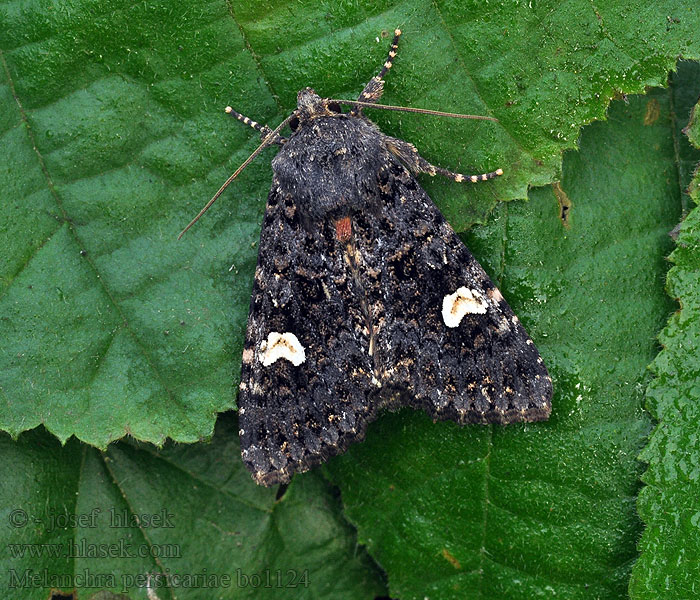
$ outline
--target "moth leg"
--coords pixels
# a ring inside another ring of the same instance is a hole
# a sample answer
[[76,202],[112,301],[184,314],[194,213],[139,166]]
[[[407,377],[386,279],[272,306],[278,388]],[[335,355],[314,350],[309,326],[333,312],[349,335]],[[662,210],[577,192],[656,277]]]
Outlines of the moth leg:
[[[397,54],[398,42],[401,32],[399,29],[395,29],[394,36],[387,58],[378,74],[371,79],[357,98],[358,101],[373,103],[377,102],[382,97],[384,82],[384,77],[390,68],[392,67],[393,61]],[[354,107],[350,114],[357,116],[361,111],[361,107]]]
[[440,174],[457,182],[461,182],[468,181],[473,182],[484,181],[492,179],[503,174],[503,170],[500,168],[492,172],[467,175],[453,172],[443,168],[433,165],[422,157],[420,155],[414,145],[406,141],[391,137],[385,135],[385,142],[388,150],[398,157],[408,168],[412,173],[426,173],[432,176]]
[[[236,111],[228,105],[225,110],[226,113],[234,117],[241,122],[253,128],[261,134],[261,139],[264,140],[272,131],[272,129],[266,125],[262,125]],[[287,140],[287,139],[276,134],[274,139],[270,143],[282,146]]]

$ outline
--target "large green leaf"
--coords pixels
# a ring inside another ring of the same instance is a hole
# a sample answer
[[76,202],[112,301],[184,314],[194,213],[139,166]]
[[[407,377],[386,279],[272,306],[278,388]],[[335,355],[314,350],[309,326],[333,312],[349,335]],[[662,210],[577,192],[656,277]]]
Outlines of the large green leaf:
[[608,120],[583,131],[579,152],[565,155],[561,191],[569,199],[568,228],[562,224],[556,194],[550,189],[533,190],[529,203],[501,205],[490,224],[470,236],[470,245],[490,261],[486,264],[537,343],[554,378],[553,415],[546,424],[483,428],[431,422],[424,415],[406,411],[383,419],[370,429],[366,441],[328,464],[332,480],[340,487],[348,515],[358,528],[360,539],[388,573],[391,594],[403,600],[429,598],[624,598],[641,527],[634,512],[640,467],[636,459],[651,425],[642,409],[648,364],[656,353],[655,337],[673,305],[663,292],[664,257],[673,244],[668,234],[681,215],[668,91],[660,91],[612,104]]
[[[318,474],[293,481],[283,498],[276,502],[274,491],[256,486],[240,460],[231,460],[239,453],[236,419],[230,415],[222,418],[211,445],[171,446],[157,453],[150,447],[135,447],[124,442],[112,445],[105,454],[71,440],[63,449],[41,429],[22,435],[18,442],[12,442],[6,434],[0,435],[0,449],[4,464],[24,474],[10,486],[6,476],[0,484],[0,501],[3,526],[0,578],[7,598],[45,599],[51,587],[69,592],[75,587],[81,599],[101,588],[147,600],[183,598],[277,598],[291,594],[295,598],[322,598],[367,599],[383,592],[379,572],[355,542],[355,535],[342,516],[340,504]],[[149,584],[156,596],[149,595]]]
[[167,438],[192,442],[211,433],[216,413],[234,405],[234,393],[264,197],[270,182],[268,150],[183,242],[176,243],[176,234],[233,169],[256,146],[256,135],[222,114],[228,103],[259,121],[276,123],[293,108],[297,89],[309,84],[328,96],[354,97],[383,61],[394,26],[404,29],[399,56],[387,80],[385,102],[496,116],[500,124],[374,112],[384,130],[416,143],[429,160],[459,170],[506,170],[502,180],[479,186],[458,186],[448,181],[427,181],[428,190],[458,230],[483,217],[496,200],[525,197],[527,185],[547,183],[558,177],[561,149],[574,147],[580,125],[602,115],[612,95],[663,83],[677,56],[700,57],[699,9],[686,3],[624,3],[595,6],[574,0],[563,3],[474,4],[434,2],[348,4],[335,2],[267,3],[76,2],[55,6],[38,2],[6,3],[0,9],[0,98],[2,105],[0,199],[6,219],[0,229],[0,388],[5,399],[0,426],[13,435],[42,423],[63,442],[71,435],[102,448],[125,433],[160,444]]
[[[297,89],[309,84],[325,95],[352,98],[383,61],[393,27],[404,30],[399,57],[387,80],[385,102],[497,116],[498,124],[372,112],[384,131],[411,141],[434,163],[461,171],[505,168],[501,180],[473,187],[437,180],[421,180],[457,230],[487,220],[468,240],[537,341],[555,378],[554,415],[548,424],[493,429],[433,423],[411,411],[384,417],[369,430],[367,441],[331,463],[327,473],[339,485],[347,514],[386,573],[393,596],[443,598],[624,598],[640,528],[634,512],[639,466],[634,460],[651,425],[640,407],[655,336],[673,307],[662,293],[665,254],[683,202],[678,181],[684,158],[675,154],[666,92],[614,104],[610,122],[586,128],[579,153],[566,154],[561,187],[533,190],[530,204],[493,205],[560,178],[561,150],[575,147],[580,125],[604,116],[610,98],[663,84],[678,55],[700,57],[699,9],[691,2],[545,3],[258,3],[78,2],[68,4],[0,3],[0,205],[6,217],[0,227],[0,427],[15,436],[41,423],[64,443],[72,435],[101,449],[126,433],[160,445],[167,437],[187,443],[211,435],[217,412],[232,406],[272,150],[264,153],[180,244],[174,237],[225,178],[257,146],[257,136],[226,118],[221,109],[228,104],[264,123],[276,124],[293,108]],[[370,597],[381,590],[375,572],[338,516],[342,506],[314,472],[297,477],[277,505],[268,491],[253,488],[239,461],[232,420],[226,417],[212,446],[174,447],[163,453],[119,443],[103,455],[72,440],[60,451],[42,429],[2,443],[2,504],[39,517],[32,529],[6,529],[2,543],[89,540],[112,542],[120,536],[111,531],[46,532],[43,518],[52,511],[83,515],[92,507],[126,507],[128,514],[151,514],[166,503],[184,524],[149,541],[149,527],[132,527],[127,534],[149,545],[182,544],[183,561],[89,561],[90,571],[104,573],[189,572],[205,564],[218,574],[313,565],[312,597]],[[49,573],[77,572],[87,561],[22,561],[5,553],[2,568],[46,568]],[[652,564],[656,582],[666,577],[664,547],[648,542],[640,565]],[[215,590],[224,598],[276,594],[248,587]],[[163,590],[163,597],[212,597],[208,592]],[[681,561],[675,575],[690,582],[691,563]],[[558,201],[570,205],[568,227],[561,223]],[[15,597],[46,597],[37,591],[15,588]],[[129,595],[145,598],[146,588],[132,588]],[[680,542],[694,531],[683,524]]]
[[[640,493],[638,504],[639,512],[647,526],[640,544],[641,556],[633,572],[630,591],[634,600],[664,598],[675,600],[696,597],[700,592],[700,445],[698,435],[700,427],[700,247],[700,173],[697,169],[700,151],[691,148],[680,138],[679,145],[682,163],[696,167],[695,177],[690,184],[690,195],[695,207],[684,220],[678,233],[677,246],[670,258],[674,266],[668,273],[667,288],[670,295],[679,300],[680,308],[670,319],[660,338],[664,348],[652,365],[655,378],[648,389],[648,408],[659,422],[641,456],[650,465],[643,477],[646,486]],[[687,121],[688,109],[700,96],[700,64],[684,65],[682,72],[687,85],[677,85],[675,95],[677,115],[681,125]],[[700,150],[700,124],[697,119],[700,109],[700,103],[694,107],[694,118],[687,132],[690,140]],[[685,178],[681,181],[684,190],[689,181]],[[681,174],[689,176],[690,169],[685,168]]]

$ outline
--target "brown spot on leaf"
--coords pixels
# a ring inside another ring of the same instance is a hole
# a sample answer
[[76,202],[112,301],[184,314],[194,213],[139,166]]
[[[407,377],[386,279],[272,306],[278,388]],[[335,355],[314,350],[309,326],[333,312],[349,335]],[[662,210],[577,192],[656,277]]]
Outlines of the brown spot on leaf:
[[442,556],[456,569],[461,569],[461,565],[457,558],[453,555],[444,547],[442,551]]
[[560,182],[556,182],[552,184],[553,190],[558,202],[560,214],[559,215],[564,226],[568,228],[570,226],[569,219],[570,211],[572,207],[572,203],[568,196],[560,185]]
[[647,102],[646,107],[643,123],[645,126],[649,126],[655,123],[658,119],[660,115],[660,107],[659,103],[656,99],[652,98]]

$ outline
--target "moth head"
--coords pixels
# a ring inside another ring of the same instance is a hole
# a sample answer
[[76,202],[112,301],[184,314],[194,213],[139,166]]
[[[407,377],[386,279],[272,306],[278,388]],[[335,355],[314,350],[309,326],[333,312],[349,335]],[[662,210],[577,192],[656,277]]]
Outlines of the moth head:
[[333,116],[341,113],[342,111],[339,103],[333,100],[322,98],[311,88],[307,87],[298,92],[296,116],[292,117],[289,124],[292,131],[296,131],[302,123],[311,119],[322,116]]

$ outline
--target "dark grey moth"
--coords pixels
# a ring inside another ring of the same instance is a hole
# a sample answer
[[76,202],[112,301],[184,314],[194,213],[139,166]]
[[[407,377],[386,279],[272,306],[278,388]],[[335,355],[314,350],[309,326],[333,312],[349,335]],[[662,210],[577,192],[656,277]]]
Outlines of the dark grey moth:
[[[264,146],[274,143],[282,147],[272,162],[273,180],[263,221],[242,364],[238,407],[243,460],[258,484],[269,485],[288,482],[294,472],[305,471],[363,439],[367,425],[383,410],[409,406],[426,411],[434,420],[452,420],[461,423],[508,423],[548,419],[551,408],[552,383],[539,353],[504,298],[416,180],[414,173],[443,174],[459,182],[489,180],[501,174],[500,170],[478,175],[461,175],[430,165],[410,143],[383,134],[361,111],[381,98],[384,76],[393,63],[400,33],[397,29],[387,61],[358,98],[349,112],[341,112],[340,101],[324,99],[308,88],[299,92],[297,110],[273,131],[228,108],[229,113],[261,132]],[[288,124],[292,132],[287,139],[278,134]],[[212,202],[239,172],[240,168],[213,198]]]

